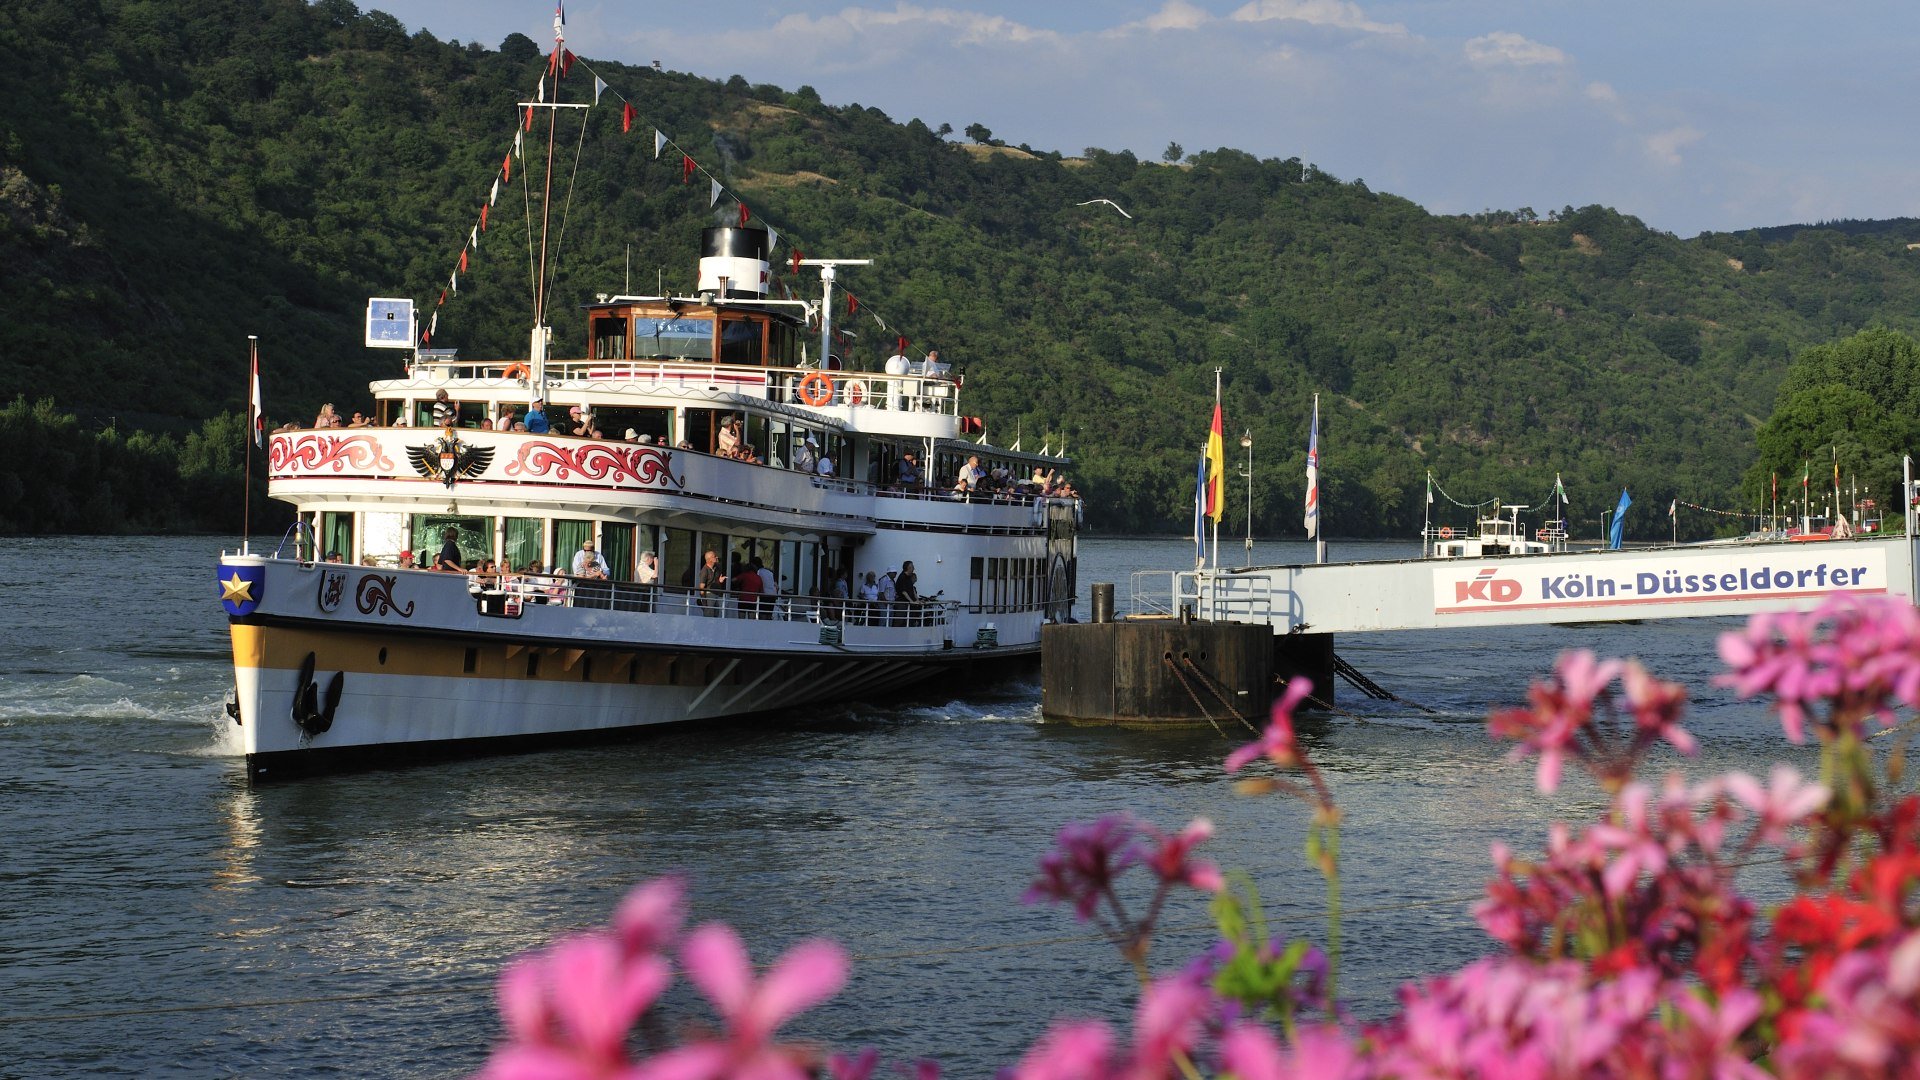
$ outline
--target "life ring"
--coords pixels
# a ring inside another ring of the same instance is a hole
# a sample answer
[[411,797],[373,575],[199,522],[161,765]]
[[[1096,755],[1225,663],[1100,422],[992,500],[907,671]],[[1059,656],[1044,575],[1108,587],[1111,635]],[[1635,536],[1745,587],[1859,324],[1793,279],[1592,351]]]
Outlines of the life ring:
[[507,366],[502,374],[505,379],[513,379],[524,380],[529,378],[531,374],[530,366],[523,363],[515,363]]
[[832,400],[834,393],[834,385],[832,377],[820,371],[815,371],[803,378],[798,386],[801,399],[806,405],[815,407],[824,406]]
[[860,406],[866,401],[868,391],[865,383],[860,380],[851,380],[846,384],[845,391],[846,403],[851,406]]
[[1438,531],[1439,538],[1443,540],[1450,540],[1453,536],[1453,531],[1450,527],[1442,526]]
[[1548,537],[1548,531],[1544,528],[1536,530],[1536,540],[1543,542],[1547,541]]

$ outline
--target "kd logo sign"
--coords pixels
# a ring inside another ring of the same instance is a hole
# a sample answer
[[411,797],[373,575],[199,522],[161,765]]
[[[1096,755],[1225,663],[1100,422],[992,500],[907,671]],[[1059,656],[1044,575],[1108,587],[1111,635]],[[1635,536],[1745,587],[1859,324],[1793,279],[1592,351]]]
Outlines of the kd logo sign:
[[1480,571],[1472,581],[1454,583],[1456,604],[1471,600],[1499,603],[1508,603],[1518,599],[1522,591],[1522,585],[1515,579],[1496,579],[1497,568],[1488,568]]

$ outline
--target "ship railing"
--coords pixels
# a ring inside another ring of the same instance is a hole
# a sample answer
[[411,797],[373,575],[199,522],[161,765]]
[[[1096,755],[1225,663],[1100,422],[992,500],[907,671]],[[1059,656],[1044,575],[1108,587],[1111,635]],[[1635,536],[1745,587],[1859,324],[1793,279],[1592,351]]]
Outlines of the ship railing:
[[[553,384],[617,383],[652,389],[726,391],[792,405],[865,408],[958,415],[960,380],[940,365],[932,372],[918,361],[904,374],[726,363],[676,358],[610,359],[548,360],[545,371],[550,388]],[[523,361],[479,360],[417,360],[410,370],[416,377],[504,382],[513,385],[528,385],[528,367]]]
[[1129,583],[1129,613],[1134,616],[1149,617],[1169,617],[1176,614],[1176,600],[1179,592],[1177,571],[1137,570],[1132,573]]
[[900,628],[943,627],[950,623],[957,605],[931,600],[867,600],[781,594],[717,593],[682,587],[560,575],[517,575],[498,584],[471,582],[470,590],[483,597],[493,595],[516,599],[524,610],[526,605],[555,605],[579,609],[708,618]]
[[1272,622],[1289,614],[1293,607],[1293,594],[1267,574],[1243,575],[1220,571],[1147,571],[1134,571],[1129,582],[1130,614],[1145,617],[1169,617],[1183,615],[1214,621]]

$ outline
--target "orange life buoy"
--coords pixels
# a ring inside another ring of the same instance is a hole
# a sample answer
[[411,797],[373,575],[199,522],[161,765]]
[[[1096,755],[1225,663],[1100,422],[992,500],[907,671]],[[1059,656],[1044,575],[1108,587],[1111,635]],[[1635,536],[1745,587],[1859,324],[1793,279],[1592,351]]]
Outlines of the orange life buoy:
[[1442,526],[1438,532],[1439,538],[1443,540],[1450,540],[1453,535],[1453,531],[1450,527]]
[[1544,542],[1548,539],[1548,534],[1546,528],[1541,528],[1536,531],[1536,540]]
[[531,374],[531,368],[525,363],[515,363],[507,366],[502,376],[507,379],[518,379],[523,380],[529,378]]
[[818,407],[828,404],[834,396],[834,385],[832,377],[820,371],[815,371],[803,378],[799,385],[799,393],[802,401],[809,406]]
[[846,385],[846,403],[851,406],[859,406],[867,399],[867,388],[863,381],[857,380],[850,380]]

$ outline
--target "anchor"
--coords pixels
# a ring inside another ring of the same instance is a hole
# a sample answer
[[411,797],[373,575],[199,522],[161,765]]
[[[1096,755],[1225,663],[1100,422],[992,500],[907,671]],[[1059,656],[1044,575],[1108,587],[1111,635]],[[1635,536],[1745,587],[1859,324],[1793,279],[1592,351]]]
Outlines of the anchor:
[[323,697],[317,685],[313,680],[316,656],[310,651],[303,660],[296,685],[291,713],[293,721],[309,736],[322,734],[330,728],[344,689],[344,672],[336,672],[328,684]]

